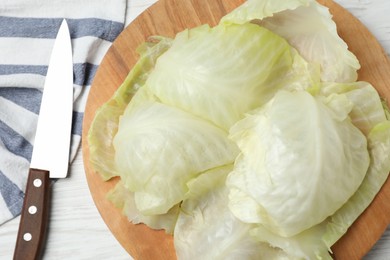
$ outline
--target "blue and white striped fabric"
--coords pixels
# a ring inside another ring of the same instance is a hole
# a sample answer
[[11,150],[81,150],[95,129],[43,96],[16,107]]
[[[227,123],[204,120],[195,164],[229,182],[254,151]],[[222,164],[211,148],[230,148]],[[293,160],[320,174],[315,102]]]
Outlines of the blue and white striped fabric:
[[5,222],[20,214],[33,146],[36,126],[44,82],[48,64],[53,44],[62,19],[66,18],[69,25],[72,41],[74,69],[74,91],[75,95],[72,134],[72,159],[80,144],[83,113],[89,88],[100,62],[111,44],[123,29],[126,16],[126,0],[1,0],[0,7],[0,195],[0,224]]

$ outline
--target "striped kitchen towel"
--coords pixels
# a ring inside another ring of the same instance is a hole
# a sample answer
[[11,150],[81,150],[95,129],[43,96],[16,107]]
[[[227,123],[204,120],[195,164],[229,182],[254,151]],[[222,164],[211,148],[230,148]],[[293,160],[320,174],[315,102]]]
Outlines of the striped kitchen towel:
[[71,158],[73,158],[80,144],[83,113],[89,88],[98,66],[111,44],[124,28],[127,0],[1,0],[0,7],[0,195],[0,224],[5,222],[20,214],[32,151],[43,86],[53,44],[62,19],[66,18],[70,29],[73,51],[74,85],[74,110],[73,117]]

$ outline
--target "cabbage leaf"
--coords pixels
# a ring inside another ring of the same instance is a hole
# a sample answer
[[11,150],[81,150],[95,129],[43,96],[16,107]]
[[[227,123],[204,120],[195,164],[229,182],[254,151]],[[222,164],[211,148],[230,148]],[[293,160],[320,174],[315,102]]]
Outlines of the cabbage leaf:
[[357,71],[360,67],[360,63],[354,54],[348,50],[348,46],[338,35],[336,26],[328,9],[317,2],[313,0],[276,1],[272,0],[249,0],[223,18],[220,22],[227,23],[238,23],[240,24],[251,21],[271,30],[285,39],[308,61],[312,63],[319,64],[321,68],[321,80],[325,82],[353,82],[357,80]]
[[295,92],[279,91],[271,101],[263,107],[255,111],[232,127],[230,137],[238,144],[242,154],[236,159],[234,171],[229,175],[227,183],[231,190],[229,207],[236,216],[245,222],[262,224],[271,231],[281,236],[290,237],[320,223],[333,214],[353,195],[360,185],[366,173],[370,161],[368,152],[366,139],[359,129],[352,124],[348,115],[352,108],[351,103],[341,95],[325,99],[314,97],[305,91]]
[[320,89],[320,95],[328,97],[335,94],[344,94],[346,97],[353,105],[350,115],[353,124],[356,126],[367,136],[376,125],[387,120],[384,108],[379,95],[375,88],[370,83],[362,81],[350,83],[323,83]]
[[[283,252],[290,257],[287,259],[312,259],[331,260],[333,259],[329,253],[330,249],[322,239],[322,235],[324,234],[326,227],[324,222],[295,235],[290,237],[282,237],[272,232],[266,228],[262,225],[258,225],[250,231],[251,236],[255,238],[260,242],[267,243],[270,247],[277,248]],[[279,259],[277,258],[262,258],[265,259]]]
[[330,247],[332,245],[345,234],[348,229],[359,216],[371,203],[388,177],[390,169],[390,121],[386,120],[376,125],[371,131],[368,136],[368,146],[370,153],[371,162],[364,180],[362,184],[357,191],[343,207],[339,209],[336,213],[332,215],[327,225],[327,230],[323,237],[324,242]]
[[207,260],[264,259],[290,259],[283,251],[277,248],[270,247],[268,242],[260,242],[249,234],[254,226],[240,221],[228,210],[228,190],[225,184],[226,175],[232,170],[232,165],[225,166],[213,169],[202,174],[188,183],[189,190],[182,204],[174,233],[174,243],[178,259],[203,259]]
[[152,37],[150,42],[146,42],[139,47],[137,51],[140,55],[139,59],[124,81],[112,97],[97,110],[87,136],[89,148],[91,165],[104,180],[108,180],[119,175],[116,169],[114,157],[115,157],[115,152],[112,141],[117,131],[119,122],[119,118],[123,113],[132,98],[144,84],[150,72],[154,69],[154,65],[158,57],[170,47],[171,39],[162,37]]
[[240,25],[221,25],[211,28],[207,25],[183,31],[177,34],[170,49],[158,58],[154,70],[146,81],[146,85],[156,97],[166,104],[177,107],[208,120],[227,131],[237,120],[241,119],[246,112],[264,104],[280,89],[284,88],[289,89],[301,88],[306,89],[315,87],[319,82],[319,72],[316,66],[311,66],[282,38],[268,30],[253,24],[247,23]]
[[138,209],[145,215],[158,214],[163,214],[176,204],[180,202],[187,191],[186,183],[201,173],[209,169],[232,163],[238,153],[237,146],[227,138],[227,132],[200,118],[179,109],[154,101],[146,101],[137,106],[133,106],[131,102],[121,118],[117,133],[114,138],[113,143],[115,150],[115,159],[116,167],[126,188],[134,192],[135,200]]
[[134,196],[134,192],[132,192],[124,186],[123,182],[119,181],[116,185],[114,189],[110,191],[107,195],[107,199],[112,202],[114,206],[122,210],[123,215],[124,215],[134,224],[138,224],[142,223],[146,224],[150,228],[158,230],[163,229],[167,234],[172,234],[175,227],[177,218],[179,213],[179,206],[178,204],[172,207],[167,213],[163,214],[152,215],[148,216],[141,213],[138,209],[135,202]]

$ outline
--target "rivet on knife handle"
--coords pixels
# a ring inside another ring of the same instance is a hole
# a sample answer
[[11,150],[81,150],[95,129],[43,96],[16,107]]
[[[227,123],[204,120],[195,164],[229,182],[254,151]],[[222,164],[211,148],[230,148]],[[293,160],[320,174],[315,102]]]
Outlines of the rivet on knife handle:
[[34,169],[30,169],[26,189],[23,207],[19,227],[14,255],[14,260],[32,260],[41,259],[41,255],[43,251],[43,248],[46,237],[46,232],[48,220],[50,192],[50,186],[49,171]]

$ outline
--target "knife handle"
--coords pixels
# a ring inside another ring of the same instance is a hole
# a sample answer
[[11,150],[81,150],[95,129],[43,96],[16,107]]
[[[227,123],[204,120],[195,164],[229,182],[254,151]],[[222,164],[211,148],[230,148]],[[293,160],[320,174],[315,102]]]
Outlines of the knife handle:
[[50,186],[49,171],[36,169],[30,169],[29,172],[26,189],[19,227],[14,255],[14,260],[32,260],[41,259],[46,237],[46,232],[49,212]]

